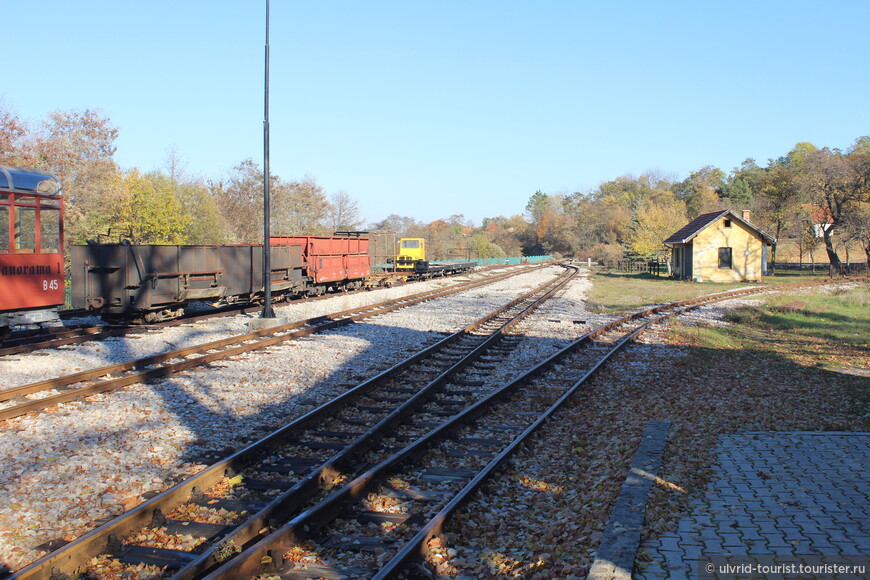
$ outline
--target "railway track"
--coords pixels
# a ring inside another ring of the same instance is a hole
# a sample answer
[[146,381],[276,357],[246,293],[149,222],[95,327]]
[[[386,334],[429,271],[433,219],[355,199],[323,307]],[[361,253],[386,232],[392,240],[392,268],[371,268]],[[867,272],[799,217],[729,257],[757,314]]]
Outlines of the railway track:
[[172,374],[224,358],[260,349],[325,330],[336,328],[360,320],[423,302],[475,288],[528,272],[533,269],[524,269],[461,284],[444,289],[436,289],[407,296],[400,299],[347,310],[245,334],[140,359],[80,372],[70,375],[0,390],[0,421],[97,394],[107,392],[136,383],[163,378]]
[[[257,312],[262,309],[262,304],[225,305],[210,311],[186,313],[179,318],[159,323],[143,324],[135,324],[120,322],[101,325],[77,325],[66,327],[48,327],[14,332],[4,340],[0,341],[0,356],[11,355],[107,338],[147,332],[151,330],[193,323],[208,319]],[[94,312],[82,309],[60,311],[61,320],[71,320],[78,317],[93,316]],[[291,302],[295,304],[330,299],[339,293],[329,293],[296,299]],[[386,288],[414,283],[406,280],[391,280],[386,276],[380,284]],[[490,266],[478,269],[482,271],[502,268]],[[366,287],[367,291],[373,287]]]
[[[505,324],[482,342],[441,341],[428,362],[412,357],[419,366],[406,375],[379,374],[387,383],[366,382],[339,399],[352,406],[349,415],[339,413],[340,405],[336,399],[203,472],[16,574],[13,578],[57,578],[96,557],[106,566],[167,566],[167,575],[177,578],[243,578],[265,574],[284,578],[395,577],[427,552],[428,540],[437,534],[446,521],[519,446],[611,357],[645,329],[668,316],[713,302],[771,289],[753,288],[658,306],[595,329],[501,388],[488,387],[482,378],[510,354],[514,343]],[[428,386],[413,393],[408,385],[417,374]],[[460,368],[454,359],[463,353],[472,356],[472,366]],[[465,339],[479,331],[468,327]]]
[[555,411],[616,353],[648,327],[674,314],[712,302],[759,291],[752,289],[659,306],[621,318],[588,333],[531,368],[511,382],[465,404],[461,411],[435,425],[416,425],[397,431],[411,441],[396,449],[388,439],[381,442],[383,454],[368,457],[372,467],[323,500],[311,506],[204,576],[209,580],[274,575],[283,578],[391,578],[407,572],[407,567],[426,553],[429,540],[438,534],[448,519]]
[[[45,327],[34,330],[27,330],[15,332],[0,343],[0,356],[11,355],[107,338],[147,332],[151,330],[193,323],[208,319],[257,312],[262,309],[262,304],[246,304],[225,306],[206,312],[187,313],[178,318],[160,323],[142,324],[135,324],[119,322],[110,324],[88,326],[84,325],[65,327]],[[70,320],[76,317],[93,316],[93,312],[81,309],[60,312],[63,320]],[[302,303],[328,299],[334,297],[336,293],[325,294],[296,299],[292,303]],[[401,286],[411,282],[388,282],[384,287]]]
[[[217,464],[16,574],[15,578],[59,577],[98,556],[110,567],[120,564],[171,567],[181,578],[199,575],[219,563],[233,546],[244,546],[255,541],[271,521],[285,519],[309,501],[340,486],[347,477],[365,468],[359,459],[404,422],[418,423],[423,415],[434,424],[460,411],[466,402],[463,394],[484,385],[474,375],[488,370],[497,359],[507,358],[516,341],[508,336],[510,329],[574,277],[578,268],[570,267],[566,272],[469,326],[449,336]],[[193,534],[206,545],[195,545],[196,552],[142,545],[124,540],[157,529],[161,537]],[[215,497],[215,489],[229,491],[231,496]]]

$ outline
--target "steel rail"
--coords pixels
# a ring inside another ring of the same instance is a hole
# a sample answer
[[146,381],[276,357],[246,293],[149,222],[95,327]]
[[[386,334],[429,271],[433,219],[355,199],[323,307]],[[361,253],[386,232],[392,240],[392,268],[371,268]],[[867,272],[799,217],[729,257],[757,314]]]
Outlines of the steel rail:
[[221,562],[215,553],[224,545],[244,546],[259,535],[260,531],[277,519],[286,519],[301,503],[323,489],[329,489],[341,472],[341,467],[349,465],[352,460],[372,448],[379,438],[385,436],[413,413],[424,402],[429,399],[452,378],[475,361],[539,306],[559,291],[578,274],[578,268],[569,265],[569,271],[559,279],[543,284],[442,341],[444,344],[455,343],[464,335],[469,335],[518,305],[522,308],[501,325],[476,347],[364,432],[353,442],[332,456],[301,479],[292,487],[220,541],[172,576],[176,580],[196,578]]
[[[179,318],[151,324],[133,324],[120,322],[116,324],[63,328],[65,327],[49,327],[34,331],[24,331],[15,333],[0,344],[0,356],[12,355],[41,349],[45,349],[112,337],[143,332],[156,328],[163,328],[194,323],[212,318],[242,314],[246,314],[248,310],[258,310],[262,307],[255,302],[242,304],[232,304],[219,307],[212,311],[206,312],[185,314]],[[60,311],[61,319],[69,319],[79,316],[93,315],[95,312],[82,309]],[[334,297],[338,293],[328,293],[295,299],[292,304],[318,301]],[[406,285],[413,282],[399,282],[390,284],[385,287]],[[371,290],[372,286],[365,289]]]
[[38,349],[55,347],[80,342],[105,338],[119,332],[118,329],[106,326],[94,326],[92,327],[75,328],[56,330],[43,334],[24,337],[13,337],[4,341],[8,346],[0,347],[0,356],[3,356],[33,351]]
[[[356,308],[253,332],[153,356],[81,372],[62,377],[10,388],[0,391],[0,401],[17,400],[16,405],[0,409],[0,420],[8,419],[55,405],[76,400],[95,394],[111,391],[128,385],[160,379],[175,373],[223,358],[271,346],[278,343],[308,335],[426,301],[496,282],[537,269],[532,268],[447,288],[418,293],[392,301]],[[25,395],[60,388],[120,372],[127,372],[136,369],[144,369],[130,374],[38,399],[21,400]],[[169,361],[209,351],[218,351],[173,363]],[[146,368],[157,364],[165,365],[155,369]],[[232,344],[241,344],[231,348]]]
[[[481,470],[431,519],[373,576],[373,580],[381,580],[398,577],[411,562],[427,554],[429,540],[439,535],[453,514],[470,501],[482,484],[490,477],[559,409],[590,379],[594,376],[607,361],[651,326],[659,323],[668,318],[709,303],[708,301],[669,313],[661,314],[658,318],[645,323],[622,337],[588,370],[542,413]],[[511,390],[530,381],[544,369],[535,368],[504,388]],[[545,362],[548,367],[557,362],[553,358],[563,353],[559,352]],[[565,350],[576,351],[577,345],[569,345]],[[494,397],[502,397],[502,393],[495,393]],[[564,354],[556,359],[563,360]]]
[[[338,411],[364,396],[385,380],[473,332],[511,307],[548,286],[556,286],[547,293],[548,298],[571,278],[563,276],[537,288],[463,329],[441,340],[424,350],[409,357],[394,367],[385,371],[300,417],[291,423],[213,465],[204,471],[158,495],[73,542],[16,573],[12,578],[43,578],[62,570],[69,571],[86,562],[95,555],[104,552],[109,541],[151,523],[156,514],[166,514],[178,505],[188,502],[202,490],[209,488],[227,476],[241,470],[258,455],[288,439],[302,430],[317,425]],[[329,484],[320,476],[331,471],[333,465],[350,454],[339,452],[338,456],[310,474],[306,479],[320,485]],[[246,529],[253,530],[254,537],[260,528],[251,523]],[[531,308],[526,307],[520,315],[525,316]],[[382,432],[383,428],[378,428],[369,437]],[[208,553],[200,561],[208,563]],[[390,309],[378,308],[377,313]],[[267,514],[261,516],[259,521],[266,519]]]
[[593,339],[623,324],[670,309],[674,311],[632,330],[602,357],[568,390],[540,416],[513,442],[494,459],[470,482],[461,497],[451,500],[438,516],[401,549],[376,577],[392,577],[411,559],[421,555],[429,538],[440,530],[443,523],[479,486],[533,432],[614,354],[650,325],[669,316],[710,303],[768,290],[770,288],[751,288],[655,306],[627,315],[587,333],[498,390],[475,403],[417,440],[406,446],[316,505],[273,532],[205,577],[209,580],[254,576],[259,573],[281,573],[281,554],[299,544],[314,531],[325,525],[372,490],[376,485],[401,466],[419,458],[432,443],[447,438],[462,426],[486,413],[493,403],[502,399],[546,371],[578,349],[591,343]]
[[[716,295],[680,301],[673,304],[674,310],[643,324],[625,335],[610,349],[531,424],[494,458],[470,481],[397,552],[372,578],[378,580],[399,577],[409,564],[427,554],[429,541],[440,534],[452,515],[470,501],[482,484],[490,477],[560,408],[614,355],[650,327],[672,317],[713,303],[751,294],[806,286],[827,285],[829,281],[763,288],[744,289]],[[563,357],[563,352],[576,350],[580,343],[615,328],[612,323],[579,339],[518,378],[505,388],[514,388],[527,382],[542,372],[544,366],[551,366]],[[662,313],[663,307],[654,307],[624,318],[634,319]]]

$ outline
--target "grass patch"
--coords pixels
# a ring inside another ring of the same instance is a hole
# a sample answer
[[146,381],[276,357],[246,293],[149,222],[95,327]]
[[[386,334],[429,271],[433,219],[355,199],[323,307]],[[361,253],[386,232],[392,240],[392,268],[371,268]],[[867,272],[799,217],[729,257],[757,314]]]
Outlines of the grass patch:
[[[718,283],[710,282],[701,283],[671,279],[647,273],[627,273],[615,271],[594,270],[591,278],[593,285],[589,293],[587,307],[593,312],[617,312],[636,309],[649,305],[693,298],[700,296],[760,285],[751,282]],[[826,280],[827,275],[815,275],[805,272],[784,272],[786,273],[765,277],[761,285],[772,286]],[[867,299],[866,295],[854,299],[860,302]]]
[[[789,366],[797,365],[806,369],[805,381],[830,381],[833,372],[845,389],[850,392],[857,414],[870,418],[870,314],[870,291],[866,286],[848,289],[839,289],[829,293],[789,293],[767,297],[764,305],[738,308],[725,315],[724,319],[731,324],[725,326],[691,327],[678,324],[671,324],[671,339],[678,343],[700,348],[702,352],[714,353],[732,349],[735,355],[750,356],[762,361],[774,372]],[[693,362],[703,364],[702,359]]]
[[754,326],[777,332],[786,332],[793,336],[820,339],[858,349],[870,349],[870,289],[863,287],[851,289],[838,289],[830,294],[784,294],[770,298],[764,306],[738,309],[726,316],[726,320],[745,326]]
[[629,273],[596,271],[592,277],[593,285],[589,293],[587,307],[594,312],[612,312],[636,309],[644,306],[698,297],[704,295],[745,287],[747,283],[703,283],[675,280],[646,273]]

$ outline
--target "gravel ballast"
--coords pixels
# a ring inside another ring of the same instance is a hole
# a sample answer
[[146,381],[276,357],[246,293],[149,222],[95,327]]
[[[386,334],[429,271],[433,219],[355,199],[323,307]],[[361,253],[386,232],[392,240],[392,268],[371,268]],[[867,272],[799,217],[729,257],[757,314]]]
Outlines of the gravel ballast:
[[[306,412],[330,398],[509,301],[563,271],[555,266],[363,321],[335,331],[325,332],[226,360],[147,385],[136,385],[111,393],[90,397],[87,401],[62,404],[46,412],[7,420],[0,437],[4,468],[0,472],[0,563],[15,570],[45,553],[34,547],[59,538],[70,540],[92,529],[100,519],[116,515],[144,501],[141,494],[166,488],[206,466],[197,460],[207,451],[232,449]],[[112,339],[108,344],[88,343],[40,353],[2,358],[0,369],[7,387],[110,364],[248,331],[248,317],[229,317]],[[455,284],[454,278],[365,293],[361,292],[281,307],[277,315],[297,320],[422,291],[428,287]]]

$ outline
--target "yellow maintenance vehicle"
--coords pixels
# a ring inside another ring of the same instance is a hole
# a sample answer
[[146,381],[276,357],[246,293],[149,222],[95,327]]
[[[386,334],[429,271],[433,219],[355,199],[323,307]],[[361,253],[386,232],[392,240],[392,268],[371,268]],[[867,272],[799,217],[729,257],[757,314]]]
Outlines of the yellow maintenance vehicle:
[[442,262],[430,262],[426,260],[426,243],[424,238],[401,238],[399,242],[399,251],[397,257],[393,260],[394,271],[408,273],[410,278],[418,279],[457,274],[472,270],[477,266],[477,262],[456,262],[452,261]]

